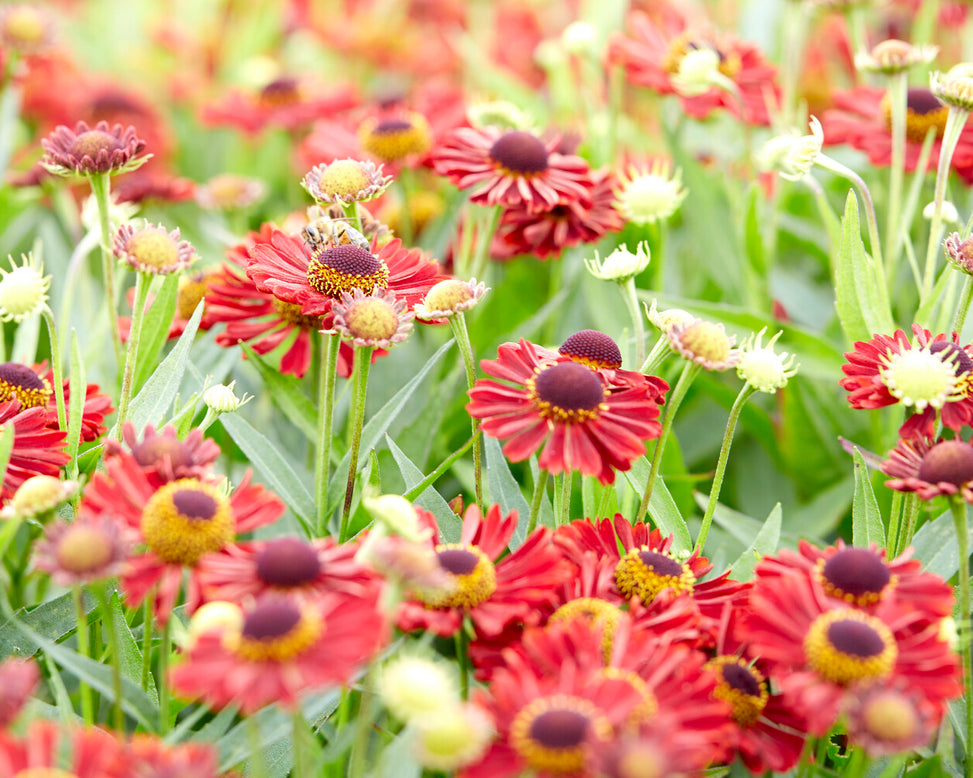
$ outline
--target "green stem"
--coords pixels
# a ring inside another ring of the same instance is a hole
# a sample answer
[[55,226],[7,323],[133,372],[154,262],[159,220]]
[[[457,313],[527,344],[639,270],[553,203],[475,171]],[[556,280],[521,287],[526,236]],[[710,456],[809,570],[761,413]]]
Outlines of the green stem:
[[923,284],[920,305],[928,299],[932,291],[937,257],[939,253],[940,233],[942,226],[942,214],[952,157],[969,112],[954,106],[950,106],[942,139],[936,178],[932,220],[931,221],[923,274]]
[[469,699],[469,655],[468,651],[469,639],[466,629],[465,618],[454,636],[455,649],[460,679],[460,693],[462,701]]
[[128,338],[124,364],[121,391],[118,406],[115,433],[117,439],[122,440],[123,429],[132,395],[135,369],[138,358],[138,351],[145,314],[145,308],[152,276],[142,272],[137,272],[130,333]]
[[105,286],[106,306],[108,310],[110,334],[115,352],[117,365],[123,365],[123,351],[117,318],[114,272],[114,257],[112,251],[109,217],[110,199],[110,173],[92,175],[89,180],[98,208],[101,237],[101,246],[102,266]]
[[849,38],[852,44],[853,54],[862,53],[867,52],[868,48],[864,21],[864,9],[859,8],[857,4],[849,4],[846,8],[845,15]]
[[320,345],[323,353],[319,361],[319,375],[318,432],[315,461],[315,492],[317,503],[318,534],[323,536],[327,534],[327,495],[329,479],[333,418],[334,396],[340,341],[338,334],[324,335]]
[[664,334],[659,337],[639,369],[639,372],[646,374],[655,374],[666,359],[673,353],[670,341],[667,335]]
[[67,432],[67,420],[64,396],[62,361],[59,341],[53,313],[45,303],[42,308],[42,314],[47,326],[51,347],[51,363],[53,374],[53,389],[56,401],[58,424],[61,430]]
[[919,500],[914,493],[910,493],[905,496],[904,503],[904,519],[900,531],[896,549],[895,556],[902,554],[912,541],[915,531],[920,510]]
[[541,502],[545,493],[549,476],[548,471],[540,468],[535,483],[531,502],[526,535],[528,536],[534,531],[537,525]]
[[248,767],[246,774],[255,778],[265,778],[267,774],[267,767],[262,745],[259,723],[255,715],[245,716],[246,722],[246,726],[250,743],[250,757],[248,761]]
[[628,277],[623,283],[619,284],[624,300],[633,324],[633,330],[635,338],[635,344],[633,364],[641,365],[645,359],[645,335],[642,310],[639,304],[634,277]]
[[957,622],[961,632],[960,649],[962,661],[965,694],[964,703],[966,722],[966,737],[965,772],[966,778],[973,776],[973,758],[970,753],[973,742],[973,683],[971,659],[970,622],[971,611],[970,594],[970,577],[967,506],[962,497],[954,496],[950,500],[957,539],[957,548],[959,556],[958,583],[958,617]]
[[472,447],[474,439],[471,437],[463,446],[451,454],[434,470],[413,487],[403,494],[406,499],[412,502],[430,486],[458,460],[464,454]]
[[106,584],[104,589],[95,586],[94,591],[102,616],[102,623],[107,635],[109,649],[111,656],[112,680],[112,686],[114,698],[113,705],[113,722],[115,729],[119,732],[124,731],[124,714],[122,708],[123,691],[121,669],[121,655],[119,649],[119,644],[109,600],[109,595],[106,590],[108,585]]
[[[76,584],[73,588],[73,599],[75,604],[77,623],[77,638],[79,654],[90,659],[89,630],[86,611],[84,607],[82,591],[80,584]],[[91,725],[94,721],[94,708],[91,688],[82,679],[79,683],[79,690],[82,712],[82,717],[86,725]]]
[[564,526],[570,522],[570,511],[573,475],[573,471],[567,469],[561,476],[561,493],[560,508],[557,522],[558,526]]
[[885,243],[887,254],[887,277],[894,279],[903,227],[900,216],[902,205],[905,165],[907,107],[908,74],[904,71],[890,76],[888,89],[891,117],[891,156],[889,194],[887,208],[886,236]]
[[961,335],[968,313],[973,295],[973,276],[966,275],[964,284],[960,299],[955,315],[952,326],[951,331]]
[[297,778],[311,775],[307,749],[307,737],[309,733],[308,725],[301,712],[300,707],[296,706],[292,714],[292,737],[294,753],[293,775]]
[[687,362],[672,392],[667,401],[661,434],[657,441],[651,464],[649,476],[636,517],[636,523],[644,521],[654,486],[661,464],[665,443],[671,431],[675,414],[689,387],[702,367],[694,362]]
[[476,235],[477,244],[471,267],[471,278],[482,279],[489,255],[489,248],[503,212],[503,206],[494,206],[489,212],[489,216],[480,223],[481,228]]
[[[472,389],[475,382],[475,366],[471,343],[463,311],[460,311],[447,318],[464,361],[466,373],[468,389]],[[476,504],[483,512],[484,508],[482,482],[482,460],[481,439],[479,433],[479,419],[471,417],[473,444],[474,483]]]
[[877,281],[880,285],[879,291],[884,301],[888,300],[882,252],[874,206],[870,191],[866,183],[856,172],[824,154],[819,154],[814,163],[825,169],[850,181],[865,206],[866,220],[872,257],[881,273],[876,273]]
[[160,711],[160,734],[164,735],[169,731],[170,705],[170,699],[168,677],[169,656],[171,648],[171,630],[170,623],[168,619],[163,627],[159,652],[159,669],[157,681],[157,687],[159,691]]
[[730,410],[711,489],[695,548],[697,552],[701,551],[706,541],[718,501],[725,473],[733,438],[740,414],[745,403],[756,391],[752,385],[745,383]]
[[348,778],[362,778],[366,773],[366,757],[368,753],[369,737],[371,731],[372,721],[371,711],[373,694],[372,690],[374,677],[374,664],[370,669],[361,690],[359,708],[356,718],[355,733],[349,760]]
[[350,515],[358,466],[358,461],[365,411],[367,384],[373,346],[356,346],[354,352],[354,365],[355,383],[352,401],[351,439],[348,477],[339,534],[339,542],[344,542],[348,537]]
[[894,554],[898,541],[898,535],[902,511],[904,504],[904,493],[897,490],[893,490],[889,516],[889,522],[886,534],[886,547],[890,554]]
[[802,55],[804,46],[806,22],[805,17],[805,5],[802,3],[786,2],[781,9],[783,16],[781,25],[782,31],[783,49],[781,53],[781,100],[782,126],[791,127],[797,123],[797,93],[802,61]]

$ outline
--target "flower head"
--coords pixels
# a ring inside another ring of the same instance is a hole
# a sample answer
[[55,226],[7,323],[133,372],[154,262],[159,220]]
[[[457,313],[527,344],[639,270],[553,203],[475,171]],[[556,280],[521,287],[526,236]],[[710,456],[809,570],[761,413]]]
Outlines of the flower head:
[[229,210],[245,208],[260,201],[266,195],[266,186],[261,180],[230,173],[215,176],[195,189],[195,199],[197,204],[206,209],[213,210]]
[[590,274],[599,279],[622,282],[642,272],[648,267],[651,257],[651,253],[647,242],[643,241],[638,244],[635,254],[630,252],[625,244],[618,246],[602,260],[596,250],[594,259],[585,259],[585,264]]
[[367,118],[358,128],[358,135],[363,149],[373,156],[386,162],[395,162],[409,156],[421,154],[427,151],[432,143],[432,133],[426,117],[415,111],[397,111],[388,116]]
[[235,381],[231,381],[230,385],[219,384],[209,387],[203,394],[203,400],[209,409],[216,413],[228,413],[235,412],[253,397],[246,394],[241,398],[237,397],[234,392]]
[[0,501],[8,500],[26,480],[36,475],[57,476],[62,468],[70,459],[69,455],[64,451],[66,432],[49,426],[49,412],[46,408],[38,407],[22,410],[17,400],[0,403],[0,429],[9,424],[14,429],[13,446],[0,491]]
[[124,128],[120,123],[112,126],[101,120],[93,128],[82,121],[77,124],[74,130],[62,125],[58,127],[41,142],[46,154],[41,163],[49,172],[63,176],[80,175],[115,174],[136,169],[146,162],[151,155],[138,156],[146,146],[145,141],[139,138],[134,127]]
[[973,503],[973,446],[960,439],[940,439],[936,441],[925,437],[901,439],[882,464],[882,472],[892,478],[885,485],[898,491],[913,492],[922,500],[931,500],[938,496],[958,495],[968,502]]
[[902,683],[878,683],[868,685],[847,700],[845,711],[849,744],[862,748],[872,759],[916,750],[929,743],[935,735],[941,717],[934,706],[920,694],[910,690]]
[[12,256],[8,256],[11,267],[10,271],[0,268],[0,320],[20,322],[40,312],[49,298],[47,293],[53,277],[44,275],[42,262],[30,253],[21,256],[22,264],[18,266]]
[[783,178],[794,181],[800,180],[809,173],[821,151],[824,137],[821,125],[817,118],[812,116],[810,120],[811,135],[800,135],[797,131],[775,137],[767,142],[759,155],[758,164],[762,170],[777,171]]
[[889,75],[905,71],[915,65],[931,63],[939,52],[939,46],[923,45],[917,46],[902,40],[894,39],[888,39],[875,45],[870,52],[860,52],[855,55],[855,65],[858,70],[883,73]]
[[761,340],[767,328],[763,328],[744,343],[741,356],[736,368],[738,376],[759,391],[772,394],[785,386],[790,378],[797,374],[799,365],[795,364],[795,357],[784,352],[780,354],[775,353],[773,346],[782,333],[781,330],[771,338],[765,346],[761,346]]
[[440,711],[453,709],[459,702],[459,689],[454,674],[446,663],[417,655],[398,655],[381,668],[378,684],[378,691],[383,703],[400,720],[410,722]]
[[721,63],[720,54],[716,49],[704,45],[700,47],[688,49],[679,59],[675,71],[670,74],[670,82],[675,92],[683,97],[698,97],[707,93],[715,86],[720,86],[725,82],[719,68]]
[[968,112],[973,109],[973,65],[965,63],[953,67],[945,74],[937,71],[930,74],[930,89],[937,99],[945,105]]
[[714,323],[694,318],[692,322],[671,327],[666,333],[673,349],[680,353],[684,358],[697,364],[710,371],[722,371],[737,365],[742,357],[742,349],[734,347],[735,336],[727,336],[723,323]]
[[943,244],[947,259],[954,268],[969,275],[973,275],[973,236],[963,240],[958,232],[953,232],[944,239]]
[[170,274],[189,266],[195,258],[193,248],[188,241],[180,240],[180,233],[178,228],[168,233],[162,225],[154,225],[146,221],[143,227],[137,228],[129,224],[121,225],[115,235],[113,248],[115,255],[126,262],[129,266],[138,271],[153,274]]
[[128,545],[122,535],[122,529],[114,519],[108,516],[87,513],[72,522],[61,521],[48,526],[44,538],[35,545],[33,560],[34,568],[49,574],[54,582],[62,587],[88,583],[118,576],[124,569],[128,556]]
[[40,681],[40,675],[37,665],[34,660],[11,657],[0,662],[0,730],[5,730],[14,720],[34,693]]
[[657,329],[664,334],[668,334],[671,329],[688,325],[695,321],[696,317],[691,313],[683,309],[674,308],[659,311],[657,305],[657,300],[653,300],[646,312],[649,320]]
[[488,290],[482,282],[478,283],[474,277],[468,283],[457,279],[449,279],[440,282],[430,289],[423,301],[415,306],[414,311],[417,318],[424,321],[433,321],[450,317],[459,312],[471,309],[478,304]]
[[396,299],[394,293],[384,288],[377,288],[367,294],[356,287],[351,293],[342,292],[340,301],[333,305],[333,329],[356,346],[366,346],[376,348],[388,348],[392,345],[404,341],[412,330],[414,314],[406,310],[407,304],[404,299]]
[[34,54],[48,48],[54,40],[54,21],[49,11],[39,5],[23,3],[17,3],[0,8],[0,43],[2,47],[22,55]]
[[503,100],[481,100],[471,102],[466,109],[466,116],[471,126],[478,129],[483,129],[487,127],[494,127],[504,131],[511,130],[521,130],[532,131],[534,127],[534,120],[518,106],[511,102]]
[[483,709],[473,703],[459,702],[449,707],[430,712],[412,721],[409,728],[413,738],[413,752],[418,762],[428,769],[449,772],[480,760],[488,747],[494,733],[494,722]]
[[673,171],[671,162],[657,157],[648,167],[631,165],[625,174],[619,175],[619,183],[615,191],[616,201],[615,206],[626,220],[635,224],[649,224],[665,220],[672,216],[688,194],[688,190],[682,185],[681,170],[677,168]]
[[36,475],[24,481],[4,508],[0,512],[0,518],[7,519],[17,518],[24,519],[32,518],[39,521],[52,515],[56,508],[73,497],[79,490],[79,482],[62,480],[52,475]]
[[382,174],[382,166],[369,161],[363,161],[347,158],[315,166],[304,177],[301,182],[302,187],[312,196],[317,203],[341,203],[347,205],[354,202],[364,202],[379,196],[388,188],[394,178]]

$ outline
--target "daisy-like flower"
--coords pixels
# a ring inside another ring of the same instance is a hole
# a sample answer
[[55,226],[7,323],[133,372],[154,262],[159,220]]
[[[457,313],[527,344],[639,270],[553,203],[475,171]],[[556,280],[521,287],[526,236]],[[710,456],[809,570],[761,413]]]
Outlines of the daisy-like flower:
[[957,656],[940,636],[940,625],[929,622],[925,615],[903,607],[894,597],[882,600],[870,613],[838,602],[802,574],[761,576],[759,564],[741,634],[753,652],[767,663],[787,703],[807,717],[808,733],[819,737],[829,730],[850,699],[856,697],[861,686],[884,681],[901,682],[907,690],[920,694],[941,713],[949,701],[962,694],[962,673]]
[[282,501],[259,485],[251,485],[249,472],[229,497],[223,496],[214,479],[182,478],[159,485],[150,480],[133,455],[121,455],[105,461],[106,471],[97,473],[86,488],[82,506],[96,514],[109,514],[122,523],[128,534],[145,550],[131,557],[120,582],[126,601],[132,607],[136,607],[148,597],[153,597],[156,617],[162,624],[166,622],[182,587],[184,570],[190,571],[186,601],[190,611],[198,605],[201,597],[195,568],[203,554],[219,551],[234,540],[237,535],[276,521],[286,509]]
[[373,573],[355,560],[359,548],[357,543],[337,544],[332,538],[318,538],[306,541],[296,537],[286,536],[269,540],[229,544],[219,552],[202,556],[196,568],[196,574],[204,599],[242,603],[269,593],[278,593],[308,599],[330,592],[338,592],[352,596],[370,596],[378,582]]
[[0,8],[0,43],[2,47],[21,56],[35,54],[49,48],[54,40],[54,20],[49,11],[41,6],[23,3],[14,3]]
[[668,309],[661,311],[657,309],[657,301],[653,300],[647,311],[647,316],[650,322],[662,333],[668,335],[670,330],[687,326],[695,321],[696,317],[691,313],[685,310],[676,308]]
[[0,732],[0,778],[29,778],[33,776],[70,776],[74,778],[105,778],[110,767],[114,765],[122,751],[122,743],[110,733],[97,727],[66,727],[62,724],[36,718],[22,736],[14,736],[5,732]]
[[378,679],[377,688],[383,703],[397,718],[407,723],[440,711],[453,709],[460,701],[459,689],[455,672],[451,665],[417,653],[411,653],[397,656],[381,667]]
[[[892,144],[891,135],[891,109],[888,96],[884,90],[862,85],[846,92],[838,92],[833,95],[834,108],[821,113],[825,145],[847,144],[865,152],[873,165],[883,167],[891,165]],[[926,170],[936,171],[948,110],[928,88],[914,87],[908,90],[905,164],[907,171],[914,171],[918,162],[923,142],[929,130],[936,131]],[[950,165],[968,185],[973,181],[973,124],[966,124],[962,130]]]
[[482,758],[493,737],[494,729],[492,720],[483,709],[470,702],[461,702],[452,706],[426,714],[411,721],[408,730],[413,739],[413,753],[418,762],[428,769],[449,772],[478,761]]
[[930,73],[930,90],[937,99],[944,105],[959,109],[965,112],[973,111],[973,66],[967,63],[963,63],[953,67],[947,73],[936,72]]
[[35,475],[57,476],[70,458],[64,450],[66,432],[50,428],[50,413],[44,408],[37,407],[21,411],[17,400],[0,403],[0,430],[6,424],[12,425],[14,430],[13,447],[0,490],[0,501],[7,501],[25,481]]
[[261,180],[230,173],[216,175],[203,184],[196,187],[194,195],[196,203],[203,208],[210,210],[233,210],[246,208],[260,201],[266,195],[266,186]]
[[736,336],[727,336],[723,323],[714,323],[694,318],[691,322],[672,326],[666,331],[671,347],[686,359],[697,364],[709,371],[722,371],[738,365],[743,355],[743,350],[734,346]]
[[530,132],[519,130],[504,131],[491,127],[480,129],[465,127],[454,130],[451,136],[433,152],[432,163],[437,173],[447,177],[460,189],[475,189],[469,200],[478,204],[509,207],[522,207],[530,211],[548,211],[559,205],[578,203],[585,209],[591,209],[593,183],[588,163],[579,156],[556,153],[560,139],[556,137],[546,142]]
[[342,291],[340,301],[335,301],[332,308],[333,315],[332,328],[355,347],[365,346],[386,349],[407,339],[412,329],[414,314],[406,309],[406,299],[398,299],[392,291],[379,287],[367,294],[357,287],[351,293]]
[[73,522],[59,521],[47,527],[44,538],[36,544],[33,554],[33,567],[37,570],[47,573],[56,584],[68,587],[119,576],[124,570],[128,554],[128,546],[122,535],[122,528],[110,517],[103,515],[83,514]]
[[234,704],[247,716],[265,706],[274,703],[295,710],[303,693],[346,684],[385,642],[387,629],[373,601],[330,593],[313,600],[302,601],[275,594],[266,595],[246,607],[241,627],[203,633],[169,674],[174,692],[181,696],[201,699],[218,710]]
[[22,265],[17,265],[12,256],[8,256],[11,267],[10,271],[0,268],[0,321],[13,321],[18,323],[39,313],[49,298],[47,293],[53,277],[44,275],[42,262],[34,258],[33,254],[22,255]]
[[122,443],[112,440],[105,442],[105,455],[108,460],[115,458],[132,459],[141,467],[144,476],[156,487],[181,478],[193,478],[204,479],[212,475],[212,464],[219,455],[220,450],[216,443],[203,436],[203,432],[197,428],[192,429],[183,440],[179,438],[173,425],[168,425],[157,432],[151,423],[144,428],[141,441],[136,435],[134,426],[129,420],[123,427]]
[[40,680],[40,675],[36,662],[30,659],[25,660],[11,657],[0,662],[0,730],[4,730],[14,721],[36,690]]
[[946,256],[951,265],[959,271],[969,275],[973,275],[973,238],[963,239],[958,232],[953,232],[944,239],[943,244]]
[[795,362],[795,357],[784,352],[778,354],[772,349],[783,331],[776,333],[764,347],[761,342],[766,328],[748,338],[742,348],[742,354],[736,368],[738,376],[759,391],[773,395],[779,389],[785,387],[790,378],[797,374],[799,366]]
[[[776,104],[776,70],[764,58],[755,45],[726,36],[717,36],[689,29],[687,20],[673,11],[657,21],[640,11],[632,11],[627,21],[632,38],[616,32],[609,40],[609,63],[623,65],[628,80],[634,84],[648,87],[662,94],[677,92],[678,73],[687,69],[681,64],[687,56],[699,56],[699,51],[711,51],[716,55],[713,64],[721,78],[732,81],[744,107],[742,119],[752,125],[769,125],[768,103]],[[736,96],[714,86],[701,93],[681,97],[683,107],[687,114],[698,119],[705,119],[719,107],[738,115],[740,110]]]
[[855,65],[858,70],[882,73],[888,75],[902,72],[916,65],[922,65],[932,63],[939,51],[939,46],[925,45],[917,46],[902,40],[894,39],[888,39],[875,45],[870,52],[860,52],[855,55]]
[[885,485],[897,491],[914,492],[921,500],[932,500],[939,496],[958,495],[967,502],[973,502],[973,445],[958,439],[932,439],[924,436],[905,439],[901,439],[882,464],[882,472],[892,478]]
[[677,168],[673,171],[671,163],[666,159],[657,158],[647,165],[640,166],[630,165],[625,174],[619,176],[618,184],[614,191],[616,198],[615,207],[626,221],[641,225],[650,224],[670,218],[680,206],[688,193],[687,189],[682,185],[681,170]]
[[652,256],[647,242],[642,241],[637,245],[635,253],[630,252],[625,244],[618,246],[603,260],[595,250],[593,259],[585,259],[585,264],[590,274],[599,279],[614,281],[621,283],[643,272],[649,265]]
[[314,166],[302,179],[301,184],[317,203],[339,203],[348,205],[354,202],[365,202],[381,195],[386,190],[393,180],[392,176],[383,175],[381,166],[369,161],[363,161],[347,158]]
[[178,228],[168,233],[162,225],[154,225],[146,221],[143,227],[137,228],[130,224],[124,224],[118,228],[114,238],[113,249],[115,255],[137,271],[155,274],[169,274],[188,267],[195,258],[194,249],[188,241],[180,240],[180,233]]
[[415,305],[414,310],[416,318],[424,321],[435,321],[450,317],[459,312],[471,309],[477,305],[488,290],[483,282],[478,282],[473,277],[468,283],[458,279],[450,279],[440,282],[431,288],[421,303]]
[[936,734],[941,717],[934,706],[920,694],[910,689],[902,682],[877,682],[858,689],[854,696],[849,696],[844,711],[844,716],[849,745],[860,747],[873,759],[914,751],[931,742]]
[[460,541],[454,545],[439,542],[438,528],[432,515],[420,508],[415,510],[430,532],[427,544],[434,548],[440,567],[450,575],[450,586],[444,589],[418,589],[400,605],[397,620],[398,627],[405,631],[424,629],[443,636],[451,636],[461,628],[465,617],[469,617],[478,635],[496,636],[511,622],[536,623],[539,617],[536,609],[556,597],[554,589],[571,575],[573,568],[550,543],[550,532],[545,528],[537,529],[516,551],[502,557],[517,525],[516,511],[502,518],[499,506],[493,505],[483,517],[475,504],[466,509]]
[[838,383],[849,392],[848,401],[853,408],[875,409],[899,402],[916,410],[900,428],[900,437],[932,436],[938,413],[944,426],[957,431],[973,421],[973,348],[960,346],[957,334],[953,333],[951,339],[944,334],[934,335],[918,325],[913,325],[914,344],[900,328],[891,336],[876,334],[867,342],[856,341],[854,351],[844,354],[848,362],[841,367],[845,377]]
[[575,471],[598,477],[602,484],[614,483],[615,470],[628,470],[633,460],[645,452],[644,441],[661,435],[661,426],[657,420],[665,389],[648,382],[614,385],[601,373],[569,359],[560,362],[544,350],[524,340],[503,344],[498,348],[498,360],[481,360],[481,367],[492,379],[479,379],[468,393],[471,399],[466,407],[471,416],[480,419],[483,433],[501,440],[509,439],[502,451],[512,461],[523,461],[544,445],[539,461],[540,467],[552,473]]
[[218,750],[210,743],[188,742],[170,745],[157,736],[146,734],[135,734],[124,746],[116,761],[106,771],[105,778],[165,778],[176,775],[182,778],[219,778],[223,776],[229,778],[233,775],[219,770]]
[[385,162],[396,162],[408,157],[425,153],[432,144],[432,133],[428,121],[424,115],[416,111],[395,110],[368,118],[358,127],[358,137],[364,151]]
[[134,170],[148,160],[151,155],[138,156],[146,146],[145,141],[139,138],[134,127],[130,126],[126,128],[119,124],[112,126],[102,120],[93,127],[82,121],[78,122],[74,130],[62,125],[57,127],[49,136],[42,140],[42,145],[46,153],[41,162],[45,169],[54,174],[64,176],[80,175],[85,176],[109,173],[114,174]]

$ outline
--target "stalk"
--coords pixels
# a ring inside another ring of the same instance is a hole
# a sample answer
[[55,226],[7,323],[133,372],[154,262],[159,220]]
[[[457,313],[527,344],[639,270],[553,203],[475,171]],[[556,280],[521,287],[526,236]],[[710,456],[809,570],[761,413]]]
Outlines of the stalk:
[[533,532],[537,525],[538,518],[541,502],[545,493],[549,475],[547,470],[540,469],[538,473],[530,506],[530,511],[526,533],[527,537]]
[[112,684],[114,698],[113,705],[113,724],[116,730],[120,732],[124,730],[124,716],[121,704],[123,697],[122,677],[120,664],[121,660],[118,639],[113,619],[107,592],[99,587],[95,587],[94,591],[102,616],[102,622],[107,633],[108,645],[111,654]]
[[333,418],[334,396],[340,341],[338,334],[324,335],[321,343],[322,355],[319,361],[319,375],[318,432],[315,456],[315,492],[317,508],[318,535],[326,535],[327,511],[327,496],[329,477]]
[[145,314],[145,307],[152,275],[137,271],[131,326],[124,361],[122,383],[116,422],[115,435],[118,440],[122,440],[123,426],[126,419],[133,389],[133,379],[138,356],[138,351]]
[[[475,369],[472,348],[463,311],[458,311],[447,319],[464,361],[466,373],[468,389],[472,389],[475,382]],[[482,512],[484,508],[482,482],[482,454],[481,439],[479,433],[479,419],[471,417],[473,459],[474,467],[474,483],[476,503]]]
[[369,346],[356,346],[354,352],[354,363],[355,383],[352,403],[351,438],[349,470],[339,534],[339,542],[343,542],[348,539],[349,521],[358,466],[358,460],[365,409],[367,383],[373,347]]
[[970,753],[973,742],[973,682],[971,661],[970,622],[970,574],[968,536],[967,505],[961,497],[953,496],[950,501],[957,538],[957,548],[959,556],[958,582],[959,586],[958,597],[959,616],[958,621],[961,630],[960,651],[962,660],[964,689],[964,705],[966,724],[966,735],[965,774],[966,778],[973,778],[973,760]]
[[110,198],[110,173],[91,175],[89,180],[98,208],[101,237],[100,245],[109,319],[109,327],[116,358],[116,364],[122,366],[124,357],[117,318],[114,272],[114,258],[112,252],[109,218]]

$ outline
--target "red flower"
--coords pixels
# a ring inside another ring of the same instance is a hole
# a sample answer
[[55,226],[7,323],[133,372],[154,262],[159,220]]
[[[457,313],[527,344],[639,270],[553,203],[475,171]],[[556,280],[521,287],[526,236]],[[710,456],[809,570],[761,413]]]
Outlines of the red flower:
[[486,373],[507,383],[480,378],[468,393],[471,399],[466,407],[471,416],[482,420],[481,427],[485,434],[502,440],[510,438],[503,448],[505,456],[515,462],[526,459],[543,445],[538,465],[549,472],[579,471],[585,475],[595,475],[603,485],[614,482],[615,470],[628,470],[633,460],[645,453],[644,441],[661,435],[661,426],[657,419],[667,384],[658,379],[648,378],[640,382],[613,383],[605,372],[594,370],[568,358],[554,359],[550,352],[522,339],[518,344],[506,343],[499,347],[497,361],[483,360],[480,366]]
[[[687,20],[672,8],[664,17],[654,20],[642,11],[633,11],[627,18],[633,37],[626,37],[620,33],[614,33],[609,42],[609,62],[623,66],[629,81],[634,84],[648,87],[661,94],[675,93],[671,78],[688,51],[702,47],[713,48],[719,55],[721,73],[735,83],[743,105],[743,120],[750,125],[769,125],[768,102],[774,106],[777,102],[776,69],[764,59],[757,46],[728,36],[712,34],[689,29]],[[713,86],[704,95],[680,98],[686,114],[698,119],[706,119],[716,108],[723,108],[738,116],[740,110],[735,96]]]
[[168,425],[158,432],[150,423],[144,428],[141,442],[136,438],[134,425],[127,421],[123,427],[123,444],[112,439],[105,442],[105,455],[107,460],[118,458],[133,460],[141,467],[144,475],[155,488],[180,478],[208,478],[212,473],[212,464],[219,455],[220,450],[216,443],[203,436],[203,432],[196,428],[190,430],[184,440],[180,440],[173,425]]
[[157,736],[136,733],[119,753],[116,762],[106,771],[105,778],[164,778],[177,775],[181,778],[218,778],[232,775],[219,770],[218,750],[210,743],[191,742],[169,745]]
[[[116,738],[104,730],[93,727],[83,728],[69,728],[51,721],[35,719],[23,737],[15,737],[7,733],[0,733],[0,778],[14,778],[27,775],[69,774],[75,778],[105,778],[108,769],[118,757],[123,746]],[[69,772],[63,773],[66,765]]]
[[30,659],[23,659],[10,657],[0,662],[0,711],[0,729],[5,729],[13,722],[35,692],[41,677],[36,662]]
[[[823,113],[821,119],[826,145],[847,144],[864,151],[873,165],[887,167],[891,162],[891,134],[890,111],[884,90],[866,86],[862,86],[833,96],[836,107]],[[936,132],[926,171],[937,169],[947,110],[927,88],[911,88],[908,93],[907,133],[905,165],[907,170],[913,171],[918,163],[922,144],[929,129],[935,128]],[[967,124],[962,131],[950,164],[968,185],[973,183],[973,125]]]
[[367,664],[386,639],[386,628],[373,600],[328,593],[312,601],[300,601],[277,595],[265,595],[245,610],[242,626],[228,631],[212,630],[201,635],[180,664],[169,673],[173,689],[182,696],[200,698],[217,709],[236,704],[246,716],[273,702],[294,709],[305,691],[346,684],[358,669]]
[[800,571],[788,574],[763,575],[759,564],[741,634],[753,653],[766,662],[787,703],[807,717],[809,733],[819,737],[829,730],[850,698],[857,696],[859,685],[895,679],[931,702],[942,713],[948,701],[962,694],[962,674],[958,659],[941,635],[941,624],[930,622],[926,615],[904,607],[894,598],[884,599],[870,613],[829,598],[819,586]]
[[444,636],[451,636],[462,627],[463,618],[469,616],[479,636],[497,636],[510,622],[538,623],[541,609],[556,598],[555,588],[572,574],[573,568],[550,543],[550,532],[545,528],[536,530],[517,550],[501,558],[517,525],[516,511],[502,518],[499,506],[493,505],[483,517],[475,504],[466,509],[460,541],[455,544],[440,544],[436,522],[432,515],[416,507],[418,516],[431,532],[429,542],[435,549],[441,567],[450,574],[455,586],[449,591],[439,590],[416,592],[412,598],[401,603],[397,619],[398,627],[405,631],[425,629]]
[[882,472],[892,477],[885,485],[890,488],[905,492],[915,492],[921,500],[932,500],[939,496],[958,495],[967,502],[973,503],[973,445],[959,439],[935,440],[924,436],[910,439],[901,439],[896,447],[882,464]]
[[20,401],[12,400],[7,402],[0,402],[0,429],[7,423],[12,424],[14,429],[13,447],[0,490],[0,500],[7,501],[25,480],[36,475],[57,476],[62,468],[70,459],[64,448],[66,433],[50,427],[51,418],[48,410],[43,406],[20,411]]
[[455,130],[444,143],[433,151],[432,164],[437,173],[447,177],[460,189],[476,188],[470,198],[471,202],[488,206],[521,207],[531,212],[548,211],[559,205],[578,204],[585,209],[593,208],[592,191],[594,186],[588,164],[582,157],[555,152],[561,138],[555,137],[546,142],[529,132],[518,130],[504,131],[494,127],[479,129],[462,127]]
[[[111,403],[111,396],[101,392],[98,384],[87,384],[84,403],[82,407],[81,442],[92,442],[102,436],[107,430],[103,423],[105,418],[115,410]],[[46,362],[33,366],[37,375],[50,386],[54,380],[53,369],[46,366]],[[47,408],[52,417],[52,426],[56,426],[57,411],[56,404],[56,399],[52,390],[48,399]],[[66,414],[70,404],[70,381],[66,379],[62,382]]]
[[236,536],[277,520],[286,508],[282,501],[259,485],[251,485],[249,471],[228,499],[219,494],[217,478],[181,478],[160,485],[158,478],[149,478],[133,455],[122,454],[106,460],[104,473],[98,472],[86,488],[82,505],[96,513],[109,513],[123,523],[135,541],[145,545],[145,551],[129,559],[128,569],[120,581],[127,604],[135,608],[148,596],[153,596],[156,616],[161,623],[166,623],[181,589],[184,569],[190,569],[186,606],[193,611],[200,601],[199,583],[195,571],[196,564],[205,553],[217,551],[233,541]]

